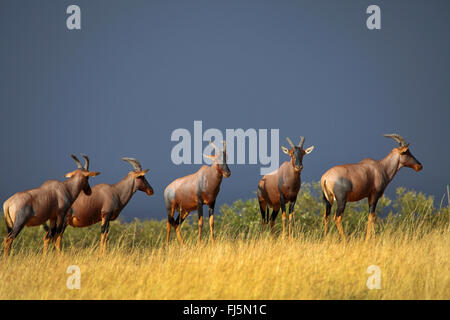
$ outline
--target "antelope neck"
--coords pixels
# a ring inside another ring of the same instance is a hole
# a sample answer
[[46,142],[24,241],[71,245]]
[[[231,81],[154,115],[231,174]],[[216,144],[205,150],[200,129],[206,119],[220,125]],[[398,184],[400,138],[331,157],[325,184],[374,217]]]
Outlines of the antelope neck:
[[383,169],[390,183],[390,181],[391,181],[402,166],[400,164],[399,154],[393,150],[392,150],[386,157],[379,161],[379,162]]
[[72,200],[75,200],[78,196],[81,191],[81,183],[82,177],[76,175],[63,182],[67,188],[67,190]]
[[135,178],[130,175],[128,175],[125,177],[120,181],[114,185],[113,186],[113,187],[116,191],[119,197],[120,201],[121,204],[124,205],[131,199],[132,195],[136,192],[135,187]]

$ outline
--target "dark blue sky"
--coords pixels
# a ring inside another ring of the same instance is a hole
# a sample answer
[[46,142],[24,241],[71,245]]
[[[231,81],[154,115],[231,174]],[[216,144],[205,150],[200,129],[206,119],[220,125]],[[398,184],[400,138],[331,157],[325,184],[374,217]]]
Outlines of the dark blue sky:
[[[35,1],[1,0],[0,5],[0,147],[0,200],[5,200],[13,193],[38,186],[47,179],[62,179],[63,175],[75,167],[69,153],[87,153],[91,158],[91,168],[103,172],[90,183],[115,183],[129,171],[129,166],[119,159],[124,156],[136,157],[149,172],[148,178],[156,192],[152,198],[138,192],[122,214],[123,219],[165,217],[162,193],[166,185],[176,178],[196,171],[200,165],[173,165],[170,159],[170,152],[175,143],[170,141],[172,130],[179,128],[193,129],[193,120],[203,120],[203,128],[257,128],[280,128],[280,145],[287,135],[297,142],[300,135],[306,136],[305,146],[315,145],[315,150],[304,159],[303,181],[317,181],[328,168],[341,163],[357,162],[366,157],[382,158],[395,146],[394,142],[382,137],[383,133],[399,132],[411,143],[411,151],[425,166],[421,173],[403,168],[388,188],[389,197],[398,185],[416,189],[440,198],[450,180],[448,139],[450,112],[450,1],[247,1],[243,0],[219,1],[124,1]],[[229,165],[233,175],[223,182],[217,205],[240,198],[253,198],[259,178],[260,165]],[[66,7],[78,3],[82,12],[82,31],[69,31],[66,27]],[[370,31],[366,28],[366,9],[371,3],[381,6],[382,30]],[[288,159],[280,149],[280,162]]]

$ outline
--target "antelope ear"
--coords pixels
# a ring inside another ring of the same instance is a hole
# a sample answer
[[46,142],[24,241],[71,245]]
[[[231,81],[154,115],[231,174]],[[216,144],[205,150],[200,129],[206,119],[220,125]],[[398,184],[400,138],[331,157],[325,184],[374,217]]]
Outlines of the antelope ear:
[[215,160],[215,157],[217,156],[211,155],[209,155],[203,154],[203,156],[211,160]]
[[76,170],[65,174],[64,177],[66,178],[70,178],[74,175]]
[[289,149],[285,148],[287,147],[281,146],[282,151],[286,154],[290,155]]
[[409,147],[409,143],[408,145],[402,147],[398,147],[399,152],[402,154],[408,151]]
[[94,177],[100,174],[100,172],[88,171],[90,172],[85,172],[84,175],[90,177]]
[[137,178],[145,175],[149,170],[150,169],[145,169],[147,170],[144,170],[137,172],[134,173],[135,178]]
[[309,154],[310,153],[314,150],[314,146],[312,146],[310,147],[305,150],[305,154]]

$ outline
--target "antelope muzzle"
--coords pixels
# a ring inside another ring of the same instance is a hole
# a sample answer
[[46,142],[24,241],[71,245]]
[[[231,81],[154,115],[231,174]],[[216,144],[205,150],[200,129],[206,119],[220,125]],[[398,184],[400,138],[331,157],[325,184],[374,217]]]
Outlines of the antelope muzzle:
[[144,190],[147,195],[150,196],[154,194],[154,191],[151,185],[148,183],[147,179],[143,178],[144,186]]
[[154,191],[152,187],[150,185],[146,190],[146,194],[149,196],[153,195],[154,193]]

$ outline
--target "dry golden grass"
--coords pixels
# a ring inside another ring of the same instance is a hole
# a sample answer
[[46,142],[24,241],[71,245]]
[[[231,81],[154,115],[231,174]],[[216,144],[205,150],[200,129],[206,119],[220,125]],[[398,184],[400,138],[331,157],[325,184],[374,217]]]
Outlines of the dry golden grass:
[[[236,240],[218,239],[215,245],[205,244],[200,246],[192,245],[182,248],[174,241],[168,247],[124,249],[111,247],[106,256],[100,257],[96,249],[66,248],[63,254],[52,253],[44,259],[38,251],[15,251],[9,260],[0,262],[0,299],[450,299],[449,230],[431,232],[420,237],[396,235],[378,236],[368,244],[362,239],[354,238],[344,245],[334,235],[326,240],[299,238],[290,243],[286,240],[266,238],[257,240]],[[69,290],[66,286],[68,275],[65,271],[69,265],[79,265],[81,272],[81,290]],[[365,284],[369,276],[366,272],[368,265],[378,265],[381,269],[381,290],[369,290]]]

